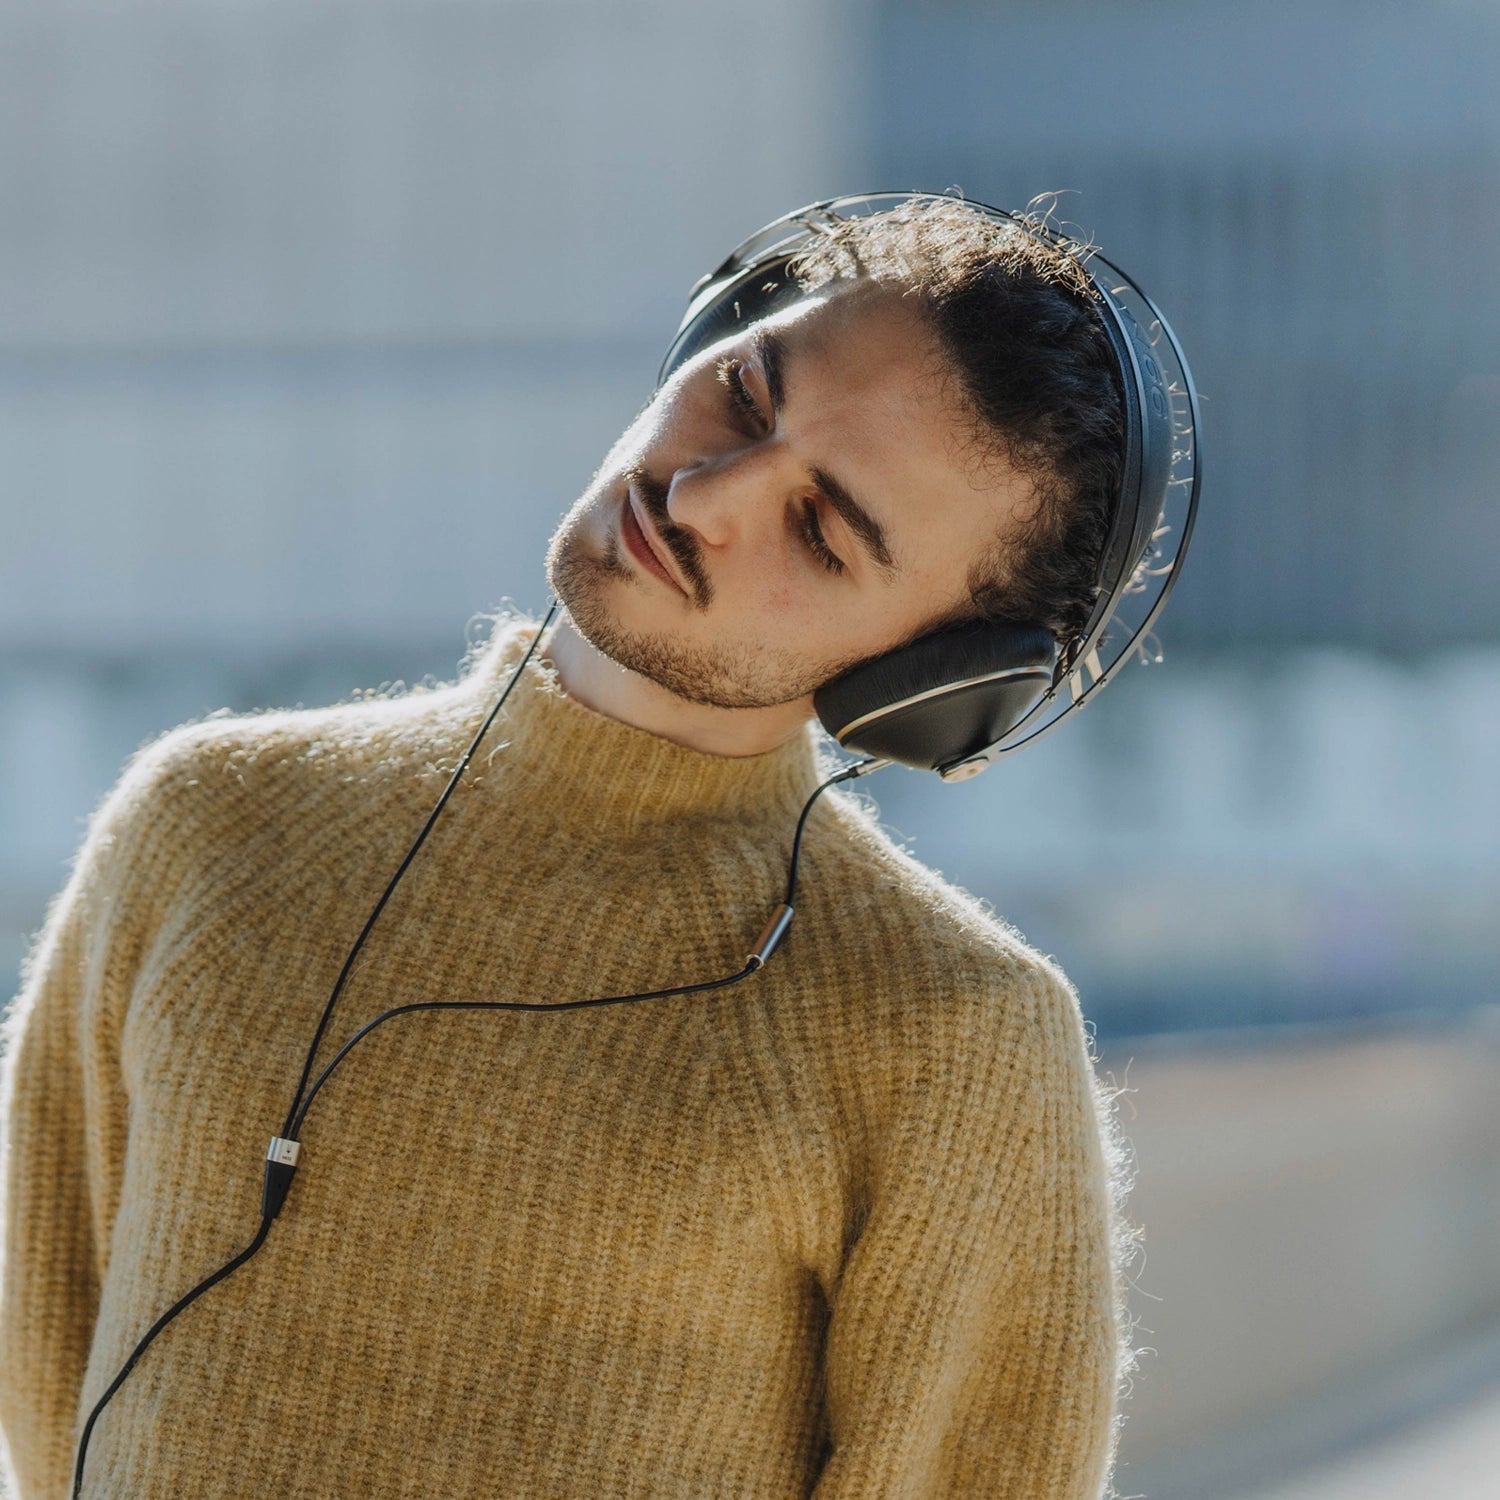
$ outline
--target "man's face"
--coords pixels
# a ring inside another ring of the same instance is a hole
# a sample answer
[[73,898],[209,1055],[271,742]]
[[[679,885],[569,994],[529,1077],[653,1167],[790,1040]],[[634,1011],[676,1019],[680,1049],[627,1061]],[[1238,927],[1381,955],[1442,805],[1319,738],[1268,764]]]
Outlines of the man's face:
[[936,341],[914,304],[873,283],[846,283],[761,321],[682,365],[621,437],[551,540],[548,577],[579,633],[607,656],[690,701],[726,708],[763,708],[801,699],[850,666],[887,650],[964,603],[969,567],[1030,503],[1031,485],[1009,468],[976,468],[968,456],[972,421],[952,391]]

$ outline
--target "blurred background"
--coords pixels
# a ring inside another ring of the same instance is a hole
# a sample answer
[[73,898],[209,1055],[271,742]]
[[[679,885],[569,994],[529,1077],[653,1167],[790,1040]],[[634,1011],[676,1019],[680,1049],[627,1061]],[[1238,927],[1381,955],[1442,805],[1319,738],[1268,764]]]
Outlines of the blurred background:
[[1500,5],[1484,0],[1042,3],[765,0],[751,10],[707,0],[0,0],[0,997],[5,996],[92,810],[134,748],[169,726],[216,710],[337,701],[364,687],[453,676],[479,616],[505,602],[541,614],[545,539],[649,391],[691,283],[755,227],[810,199],[875,188],[957,189],[1009,208],[1060,190],[1057,214],[1154,294],[1185,346],[1201,393],[1205,487],[1193,554],[1160,626],[1165,662],[1134,668],[1063,732],[961,787],[893,769],[867,785],[896,837],[1058,957],[1077,984],[1135,1153],[1145,1256],[1134,1272],[1140,1358],[1121,1446],[1118,1492],[1151,1500],[1493,1495],[1500,1442],[1500,505]]

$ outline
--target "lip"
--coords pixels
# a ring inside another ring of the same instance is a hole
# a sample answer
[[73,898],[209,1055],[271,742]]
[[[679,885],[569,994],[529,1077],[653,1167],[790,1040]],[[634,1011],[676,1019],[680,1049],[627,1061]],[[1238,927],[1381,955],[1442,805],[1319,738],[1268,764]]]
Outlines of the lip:
[[621,515],[621,536],[625,546],[642,567],[653,573],[686,597],[687,591],[666,564],[659,539],[654,536],[650,522],[640,512],[632,489],[627,491]]

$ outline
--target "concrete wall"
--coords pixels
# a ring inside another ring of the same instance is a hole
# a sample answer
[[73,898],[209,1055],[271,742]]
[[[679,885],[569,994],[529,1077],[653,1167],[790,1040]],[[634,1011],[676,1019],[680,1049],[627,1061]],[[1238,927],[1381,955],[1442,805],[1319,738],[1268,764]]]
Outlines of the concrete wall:
[[1432,1034],[1292,1032],[1231,1045],[1143,1042],[1103,1056],[1103,1069],[1130,1089],[1119,1105],[1139,1173],[1129,1215],[1145,1231],[1132,1300],[1141,1355],[1121,1445],[1120,1494],[1170,1500],[1224,1493],[1351,1438],[1461,1383],[1480,1365],[1500,1367],[1500,1007],[1453,1031]]

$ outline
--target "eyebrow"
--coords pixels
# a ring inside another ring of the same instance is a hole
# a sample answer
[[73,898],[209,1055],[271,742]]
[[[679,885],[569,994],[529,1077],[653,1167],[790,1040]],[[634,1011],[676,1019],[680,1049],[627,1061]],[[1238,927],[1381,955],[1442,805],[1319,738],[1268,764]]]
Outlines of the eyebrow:
[[[808,468],[811,478],[852,533],[871,562],[889,578],[898,577],[901,571],[892,555],[886,530],[854,497],[849,490],[824,468],[815,465]],[[750,333],[751,349],[763,368],[773,412],[779,416],[786,401],[786,342],[777,330],[758,325]]]

